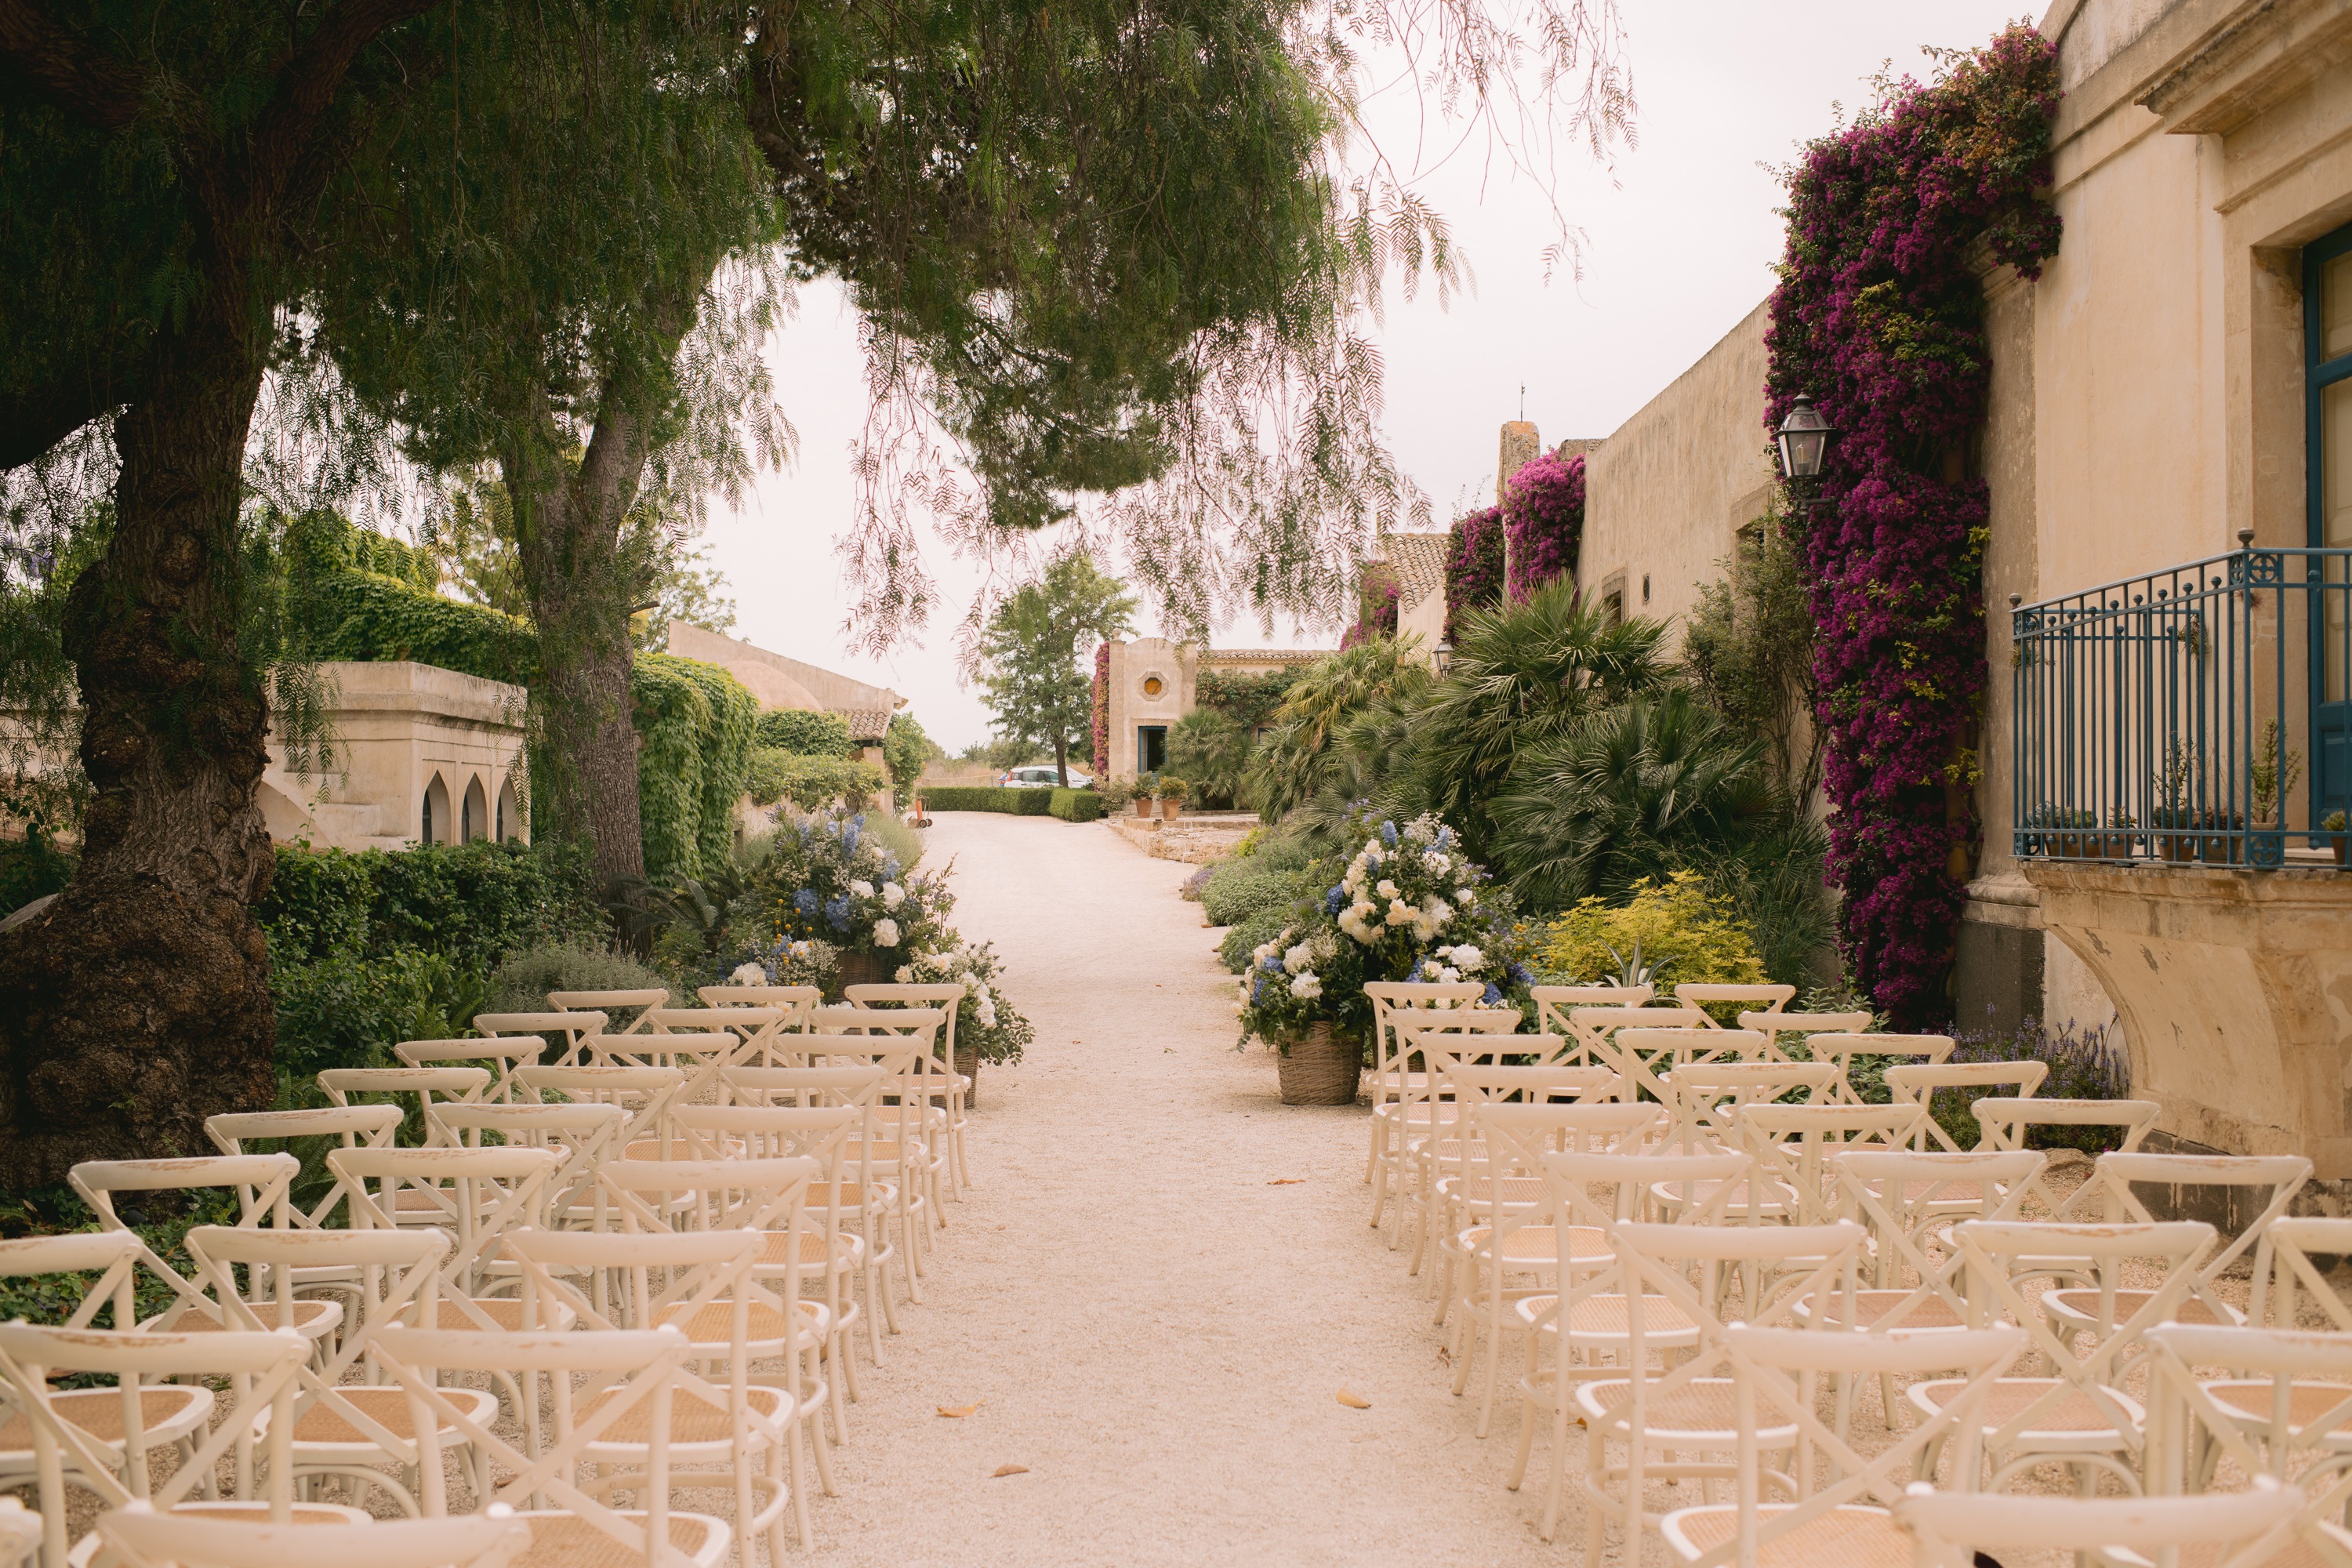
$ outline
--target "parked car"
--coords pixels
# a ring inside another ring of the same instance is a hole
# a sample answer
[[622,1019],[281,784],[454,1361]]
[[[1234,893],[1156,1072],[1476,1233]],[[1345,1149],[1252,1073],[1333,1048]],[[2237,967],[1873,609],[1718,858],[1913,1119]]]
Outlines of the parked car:
[[[1061,788],[1056,768],[1053,764],[1026,765],[1011,770],[999,781],[1002,788]],[[1069,787],[1082,788],[1091,784],[1090,777],[1073,767],[1068,773]]]

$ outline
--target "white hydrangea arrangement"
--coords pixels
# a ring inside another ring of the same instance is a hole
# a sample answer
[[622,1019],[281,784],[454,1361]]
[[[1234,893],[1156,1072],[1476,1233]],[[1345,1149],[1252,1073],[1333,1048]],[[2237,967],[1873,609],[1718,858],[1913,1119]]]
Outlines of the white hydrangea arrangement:
[[894,977],[900,984],[961,984],[966,988],[956,1019],[956,1041],[959,1049],[976,1048],[982,1060],[999,1064],[1018,1061],[1034,1036],[1034,1026],[1016,1010],[999,986],[1002,963],[992,943],[960,944],[943,951],[919,954],[897,969]]

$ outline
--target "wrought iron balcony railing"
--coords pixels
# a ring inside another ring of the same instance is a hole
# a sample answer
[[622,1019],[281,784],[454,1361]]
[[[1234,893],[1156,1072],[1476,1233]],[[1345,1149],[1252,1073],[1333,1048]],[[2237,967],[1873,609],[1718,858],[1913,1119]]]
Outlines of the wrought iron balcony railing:
[[2352,787],[2352,549],[2252,549],[2236,552],[2013,610],[2013,833],[2019,857],[2081,860],[2147,858],[2265,868],[2285,864],[2290,845],[2332,847],[2340,865],[2347,837],[2342,818]]

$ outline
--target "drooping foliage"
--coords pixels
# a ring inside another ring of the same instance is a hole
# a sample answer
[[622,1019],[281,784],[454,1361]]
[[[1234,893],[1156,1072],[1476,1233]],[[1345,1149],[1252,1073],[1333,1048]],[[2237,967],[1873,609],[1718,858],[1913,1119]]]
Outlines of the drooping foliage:
[[1523,600],[1542,585],[1573,574],[1583,525],[1586,494],[1585,458],[1580,454],[1564,459],[1547,452],[1519,468],[1509,481],[1501,510],[1510,597]]
[[1824,737],[1832,870],[1844,892],[1840,922],[1854,983],[1902,1027],[1937,1027],[1951,1014],[1948,985],[1977,824],[1969,796],[1979,768],[1968,739],[1985,686],[1981,571],[1988,487],[1968,469],[1968,444],[1983,411],[1990,374],[1978,254],[2032,277],[2059,244],[2059,220],[2048,201],[2050,129],[2058,97],[2055,46],[2020,24],[1976,52],[1948,57],[1936,82],[1895,82],[1856,123],[1811,143],[1790,178],[1788,243],[1770,309],[1768,424],[1777,424],[1796,395],[1811,395],[1840,432],[1821,483],[1819,510],[1790,512],[1804,557],[1816,628],[1816,719]]
[[1277,820],[1327,784],[1327,774],[1345,751],[1334,745],[1339,728],[1365,710],[1417,697],[1432,680],[1426,657],[1413,639],[1378,637],[1365,640],[1299,672],[1255,755],[1255,788],[1260,808],[1269,820]]

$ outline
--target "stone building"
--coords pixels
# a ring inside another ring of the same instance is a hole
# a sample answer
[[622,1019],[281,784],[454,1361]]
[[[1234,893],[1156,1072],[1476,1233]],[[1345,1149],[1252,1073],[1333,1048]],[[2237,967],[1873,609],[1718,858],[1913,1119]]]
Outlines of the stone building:
[[1233,675],[1257,675],[1306,664],[1327,656],[1328,650],[1253,649],[1216,650],[1156,637],[1110,642],[1107,676],[1108,772],[1110,778],[1132,779],[1141,773],[1159,772],[1165,764],[1168,731],[1194,710],[1199,676],[1207,669]]
[[[1959,940],[1955,1012],[1963,1021],[2116,1023],[2130,1050],[2135,1093],[2165,1106],[2155,1145],[2308,1153],[2330,1184],[2352,1178],[2352,883],[2311,829],[2352,800],[2352,587],[2345,577],[2352,535],[2352,6],[2332,0],[2056,0],[2040,24],[2061,62],[2053,190],[2064,238],[2037,281],[1998,268],[1985,275],[1992,361],[1989,413],[1973,458],[1992,498],[1985,564],[1990,687],[1974,801],[1984,826]],[[1770,500],[1775,478],[1763,422],[1766,310],[1760,306],[1591,453],[1580,580],[1633,612],[1679,617]],[[2208,838],[2152,835],[2151,791],[2187,749]],[[2273,721],[2304,775],[2265,817],[2244,791],[2259,727]],[[2152,710],[2143,691],[2166,679],[2195,710],[2193,730]],[[2133,834],[2037,832],[2051,822],[2111,824],[2122,816]],[[2011,605],[2032,647],[2016,646]]]

